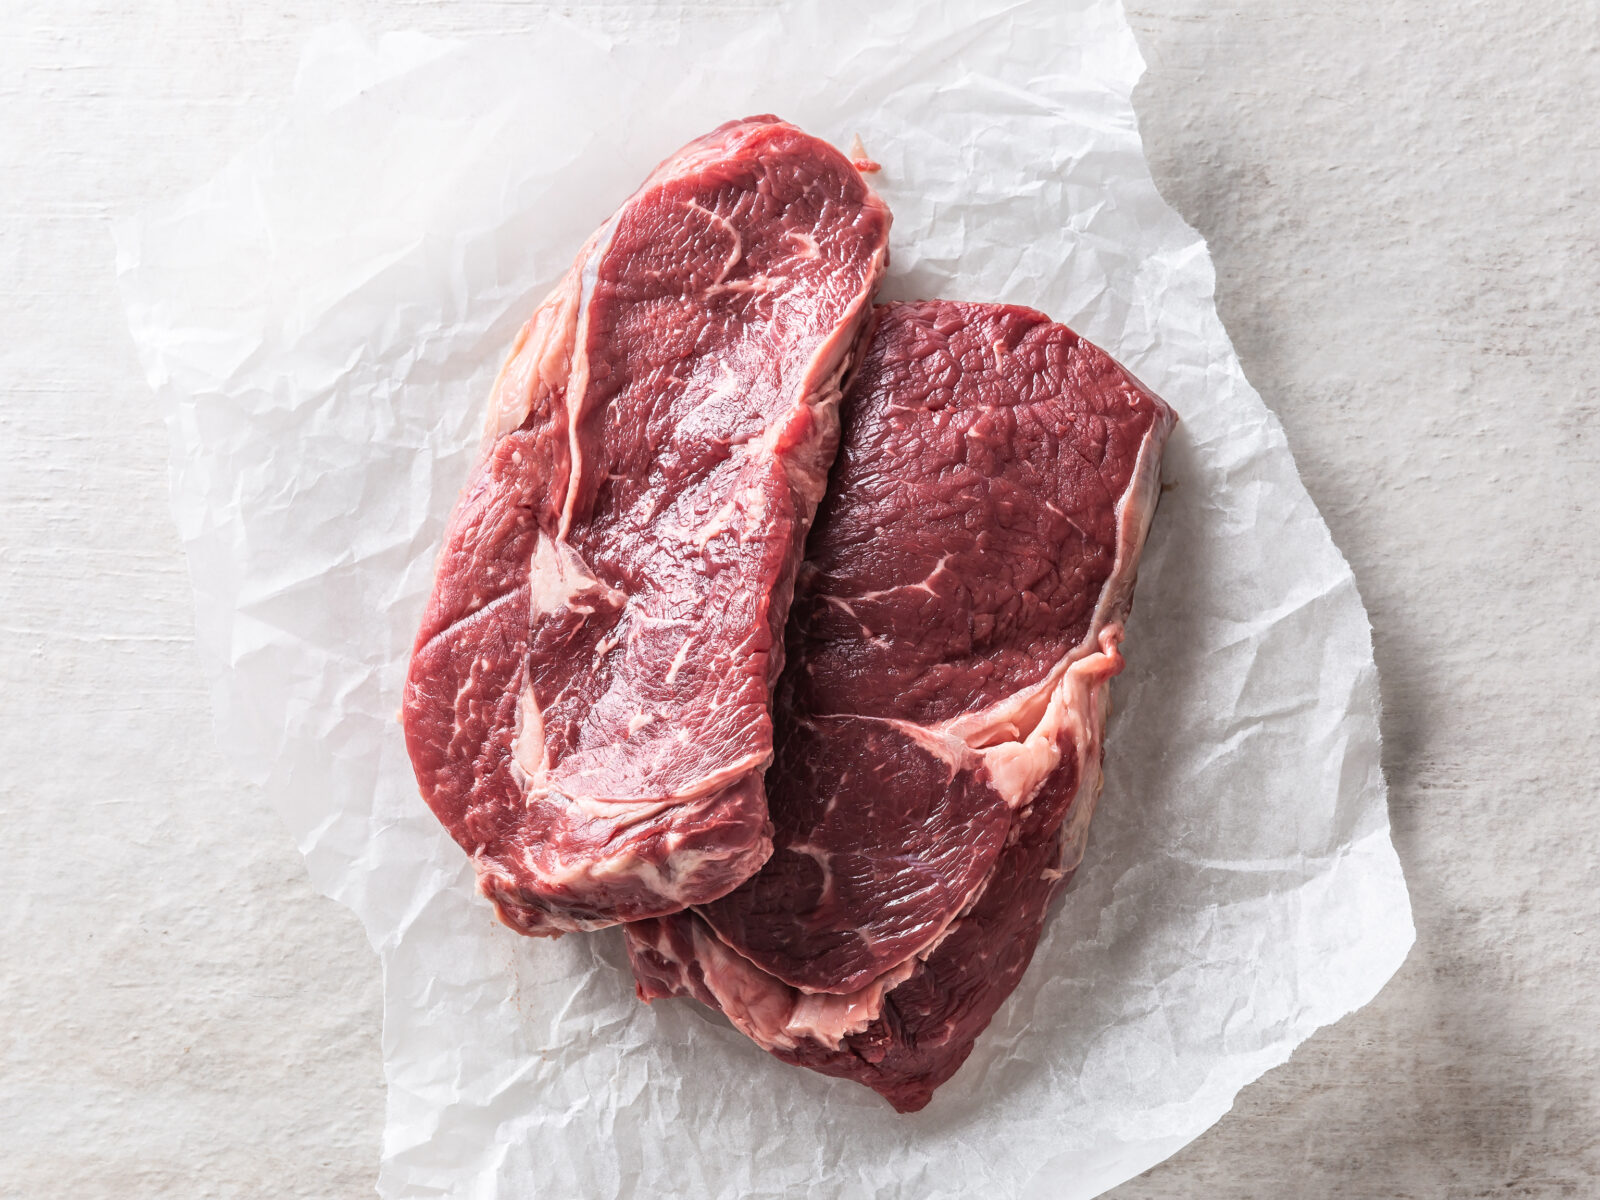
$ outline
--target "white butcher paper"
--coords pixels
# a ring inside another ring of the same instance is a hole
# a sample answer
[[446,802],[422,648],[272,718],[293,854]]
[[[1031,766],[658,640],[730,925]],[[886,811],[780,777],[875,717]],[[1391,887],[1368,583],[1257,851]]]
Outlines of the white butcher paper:
[[[1213,304],[1214,273],[1204,242],[1159,197],[1143,154],[1130,94],[1144,64],[1117,3],[816,1],[768,10],[624,9],[565,17],[529,10],[530,34],[461,43],[331,28],[313,39],[279,130],[187,197],[117,227],[118,263],[133,337],[171,425],[173,503],[196,589],[198,638],[224,752],[285,814],[317,887],[357,912],[383,964],[387,1120],[378,1188],[385,1197],[933,1200],[1091,1197],[1159,1162],[1219,1120],[1237,1095],[1318,1028],[1367,1003],[1398,967],[1415,936],[1387,818],[1370,628],[1351,573],[1301,483],[1279,424],[1246,380]],[[895,218],[887,297],[1008,301],[1039,308],[1105,347],[1180,412],[1113,699],[1104,791],[1082,868],[1054,912],[1033,964],[966,1064],[921,1113],[900,1116],[868,1089],[781,1064],[693,1002],[638,1002],[618,933],[528,941],[500,926],[475,892],[470,864],[418,798],[397,720],[403,677],[446,518],[471,466],[490,384],[520,325],[589,235],[664,156],[726,119],[771,111],[844,148],[859,134]]]

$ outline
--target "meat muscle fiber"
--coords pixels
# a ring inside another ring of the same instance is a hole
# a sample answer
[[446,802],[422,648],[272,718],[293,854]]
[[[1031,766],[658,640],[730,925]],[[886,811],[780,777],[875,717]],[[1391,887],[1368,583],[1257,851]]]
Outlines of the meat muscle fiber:
[[1078,863],[1101,782],[1102,737],[1140,552],[1159,493],[1159,459],[1175,415],[1100,349],[1027,308],[943,302],[885,305],[843,407],[844,442],[800,570],[788,636],[788,662],[776,694],[777,755],[767,777],[776,851],[757,875],[724,897],[690,911],[630,926],[625,932],[641,998],[688,995],[723,1011],[743,1032],[781,1059],[871,1086],[902,1111],[918,1110],[956,1070],[1028,965],[1051,902]]
[[858,346],[887,257],[888,211],[844,155],[769,115],[726,124],[670,157],[585,245],[571,269],[523,329],[493,391],[481,458],[453,513],[409,671],[401,717],[422,796],[475,863],[481,889],[511,928],[543,936],[663,914],[719,897],[753,874],[772,852],[763,774],[772,752],[770,689],[782,666],[784,628],[796,566],[837,445],[840,380]]

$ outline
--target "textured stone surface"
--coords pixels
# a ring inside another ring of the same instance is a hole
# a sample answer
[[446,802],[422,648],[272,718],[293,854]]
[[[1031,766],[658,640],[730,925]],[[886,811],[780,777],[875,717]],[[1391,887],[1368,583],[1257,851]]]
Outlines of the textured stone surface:
[[[1600,1194],[1600,836],[1599,508],[1587,491],[1600,477],[1595,331],[1600,325],[1600,12],[1587,0],[1538,5],[1171,0],[1130,6],[1151,69],[1136,97],[1158,183],[1213,246],[1220,306],[1251,379],[1282,416],[1308,486],[1353,565],[1374,619],[1397,842],[1413,889],[1419,944],[1374,1005],[1317,1036],[1195,1145],[1116,1193],[1119,1198],[1589,1196]],[[290,840],[259,796],[233,780],[210,742],[207,703],[191,648],[188,586],[165,502],[165,438],[138,371],[113,288],[108,220],[204,178],[280,113],[305,35],[336,16],[367,26],[491,32],[526,20],[526,6],[494,2],[177,0],[137,7],[89,0],[10,0],[0,18],[0,514],[0,1130],[0,1195],[360,1197],[371,1193],[382,1111],[378,971],[353,916],[312,893]]]

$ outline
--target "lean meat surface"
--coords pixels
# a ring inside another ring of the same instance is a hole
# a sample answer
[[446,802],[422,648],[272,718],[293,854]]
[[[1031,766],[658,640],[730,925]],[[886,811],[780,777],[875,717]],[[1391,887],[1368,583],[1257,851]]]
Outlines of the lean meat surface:
[[1160,456],[1175,415],[1102,351],[1030,309],[938,301],[884,306],[843,406],[844,441],[798,575],[785,670],[775,694],[776,758],[766,777],[776,850],[759,873],[726,896],[690,911],[634,924],[625,931],[641,997],[691,996],[724,1012],[744,1033],[781,1059],[871,1086],[901,1111],[918,1110],[956,1070],[1029,963],[1052,900],[1078,865],[1099,787],[1109,679],[1121,669],[1120,647],[1141,548],[1159,495]]
[[481,459],[453,514],[407,680],[401,717],[423,798],[475,862],[480,887],[507,924],[527,934],[556,934],[666,913],[719,897],[752,875],[772,852],[763,773],[773,751],[769,692],[782,667],[784,627],[801,550],[837,447],[840,380],[857,352],[887,256],[889,212],[842,153],[774,117],[727,123],[669,158],[586,244],[570,271],[525,325],[494,389]]

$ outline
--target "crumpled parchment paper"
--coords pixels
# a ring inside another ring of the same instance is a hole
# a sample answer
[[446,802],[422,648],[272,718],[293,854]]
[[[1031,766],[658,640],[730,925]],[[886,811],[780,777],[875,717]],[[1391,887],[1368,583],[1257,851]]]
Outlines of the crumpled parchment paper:
[[[317,886],[356,911],[383,960],[388,1117],[379,1189],[385,1196],[524,1197],[1091,1197],[1167,1157],[1223,1115],[1239,1088],[1282,1061],[1315,1029],[1366,1003],[1397,968],[1413,939],[1407,894],[1388,832],[1369,627],[1351,575],[1300,481],[1278,424],[1246,381],[1213,305],[1213,271],[1203,241],[1160,200],[1143,157],[1130,97],[1143,63],[1117,3],[981,0],[959,6],[824,0],[761,12],[606,9],[589,22],[543,15],[534,34],[468,44],[330,30],[313,40],[281,129],[187,198],[118,227],[119,265],[133,335],[171,424],[173,502],[196,588],[198,635],[223,748],[285,813]],[[724,119],[771,110],[845,147],[859,133],[896,217],[888,298],[941,296],[1036,305],[1108,348],[1181,412],[1114,699],[1105,791],[1084,862],[1026,977],[961,1072],[920,1115],[899,1117],[866,1089],[783,1066],[692,1003],[638,1004],[616,933],[534,943],[497,926],[474,891],[467,861],[418,800],[396,719],[405,664],[445,519],[467,471],[489,384],[518,326],[590,233],[664,155]]]

